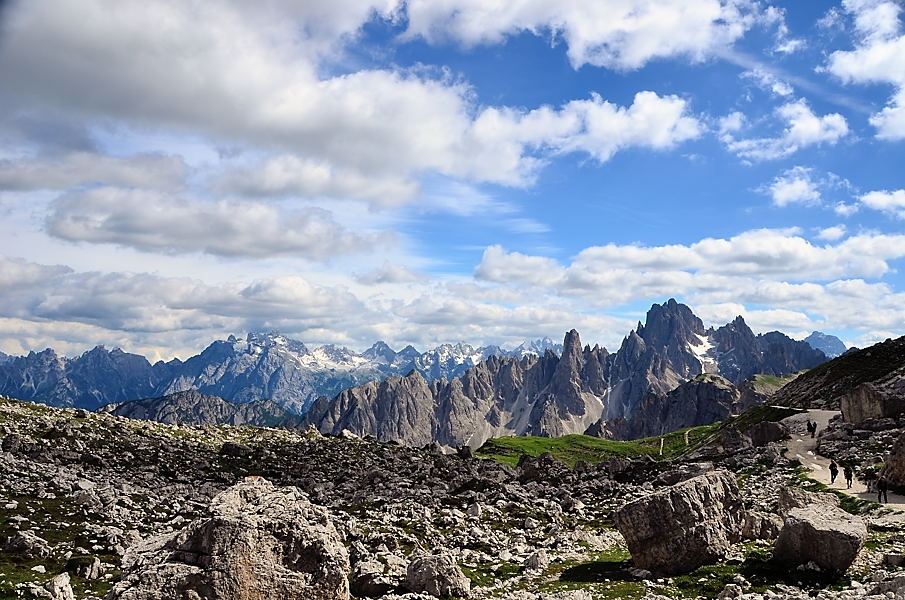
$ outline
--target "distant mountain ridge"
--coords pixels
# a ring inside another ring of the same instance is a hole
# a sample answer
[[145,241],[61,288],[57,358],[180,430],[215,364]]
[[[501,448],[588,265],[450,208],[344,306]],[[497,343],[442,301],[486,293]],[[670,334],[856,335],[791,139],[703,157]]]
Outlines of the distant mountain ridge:
[[260,400],[244,403],[233,403],[216,396],[202,394],[194,390],[188,390],[157,398],[149,398],[105,405],[97,411],[128,418],[147,420],[170,424],[198,425],[199,426],[225,424],[234,426],[251,425],[263,427],[296,427],[300,419],[269,400]]
[[846,353],[849,349],[839,338],[817,331],[815,331],[803,340],[814,348],[823,351],[828,358],[834,358]]
[[61,357],[52,348],[0,361],[0,394],[60,407],[75,407],[93,410],[108,404],[151,398],[192,390],[236,403],[269,399],[293,414],[303,414],[319,395],[332,397],[345,388],[417,370],[428,379],[454,378],[493,354],[522,356],[536,349],[562,350],[549,340],[541,340],[507,351],[496,346],[474,347],[464,343],[443,345],[424,354],[409,345],[397,353],[382,341],[360,354],[332,345],[310,349],[302,342],[274,333],[252,332],[242,341],[233,336],[213,342],[199,354],[184,361],[175,360],[152,364],[143,356],[98,346],[75,358]]
[[[418,372],[346,389],[334,398],[319,398],[303,418],[324,433],[337,434],[343,431],[416,445],[435,442],[447,447],[480,446],[487,438],[511,435],[541,435],[555,437],[571,433],[589,433],[605,437],[631,438],[649,434],[651,428],[707,424],[761,398],[741,394],[734,386],[756,374],[783,375],[814,367],[826,361],[824,353],[776,331],[756,336],[740,317],[719,329],[707,329],[688,307],[671,299],[662,305],[652,305],[644,324],[639,323],[613,355],[603,348],[582,346],[577,330],[566,333],[560,357],[551,352],[522,358],[492,356],[454,380],[429,382]],[[706,372],[722,376],[687,388],[691,395],[679,396],[672,392]],[[727,393],[714,393],[713,386],[728,388]]]

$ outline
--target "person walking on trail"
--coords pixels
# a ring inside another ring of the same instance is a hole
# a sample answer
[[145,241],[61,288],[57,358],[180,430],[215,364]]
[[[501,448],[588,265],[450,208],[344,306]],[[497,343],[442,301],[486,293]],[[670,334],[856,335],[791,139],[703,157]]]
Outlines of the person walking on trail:
[[843,472],[846,482],[848,489],[851,489],[853,480],[853,468],[849,465],[845,465]]
[[835,480],[838,475],[839,471],[837,463],[832,459],[829,469],[831,477],[830,483],[833,484]]
[[881,477],[877,482],[876,487],[878,495],[878,502],[888,503],[888,499],[887,492],[888,485],[885,477]]

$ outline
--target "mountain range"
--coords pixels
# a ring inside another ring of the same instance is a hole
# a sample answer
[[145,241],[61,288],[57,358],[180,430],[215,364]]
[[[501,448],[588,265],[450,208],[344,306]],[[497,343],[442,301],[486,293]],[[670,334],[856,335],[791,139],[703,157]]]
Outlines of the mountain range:
[[448,447],[479,446],[489,438],[513,435],[536,435],[556,437],[572,433],[588,433],[602,437],[629,439],[676,428],[711,423],[765,399],[740,384],[756,374],[784,375],[817,366],[828,359],[823,352],[776,331],[756,336],[740,316],[724,327],[707,329],[689,307],[672,300],[649,309],[644,324],[639,323],[614,354],[601,347],[582,346],[577,330],[566,333],[561,356],[552,352],[520,358],[491,356],[456,379],[427,381],[419,371],[346,389],[333,398],[320,397],[305,415],[303,422],[329,434],[351,433],[415,445],[435,443]]
[[244,341],[233,336],[213,342],[199,354],[185,360],[151,363],[143,356],[98,346],[75,358],[60,356],[51,348],[17,357],[0,357],[0,395],[47,404],[51,406],[96,409],[107,404],[159,397],[191,390],[236,403],[269,400],[293,414],[304,414],[318,396],[333,397],[343,389],[416,370],[429,380],[454,378],[492,355],[519,357],[548,350],[558,353],[562,349],[548,339],[527,342],[510,351],[496,346],[473,347],[465,343],[445,344],[422,354],[410,345],[397,352],[381,341],[359,354],[342,347],[327,345],[310,349],[303,343],[275,333],[249,333]]
[[[765,400],[742,382],[756,374],[784,375],[817,366],[828,359],[824,352],[778,332],[755,335],[740,316],[720,328],[706,328],[690,308],[671,299],[660,306],[655,303],[614,354],[599,346],[582,346],[577,330],[568,332],[561,347],[547,338],[507,351],[495,346],[475,348],[465,343],[443,345],[423,354],[409,346],[397,352],[381,341],[360,354],[332,345],[310,349],[303,343],[275,333],[250,333],[243,342],[233,336],[214,342],[199,354],[188,359],[151,364],[145,357],[99,346],[74,359],[58,356],[52,349],[0,361],[0,394],[57,406],[105,410],[137,418],[195,423],[274,424],[313,426],[325,433],[349,432],[414,445],[437,443],[446,447],[479,446],[491,436],[530,435],[558,436],[570,433],[588,433],[603,437],[627,439],[715,421]],[[827,338],[814,332],[812,339],[826,343]]]

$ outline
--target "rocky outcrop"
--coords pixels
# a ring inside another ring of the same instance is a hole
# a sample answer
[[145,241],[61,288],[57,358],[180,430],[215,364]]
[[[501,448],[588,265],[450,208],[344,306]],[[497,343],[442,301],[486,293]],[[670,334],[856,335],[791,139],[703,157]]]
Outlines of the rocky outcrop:
[[634,564],[639,568],[658,574],[670,575],[689,572],[700,566],[722,558],[731,545],[741,539],[746,517],[735,476],[727,471],[713,471],[658,491],[625,505],[615,514],[615,524],[625,538]]
[[124,557],[122,579],[107,596],[107,600],[165,600],[175,598],[203,598],[228,600],[268,600],[273,598],[308,600],[341,600],[349,597],[348,579],[349,563],[348,555],[328,514],[324,509],[311,504],[296,488],[277,488],[262,478],[249,478],[215,497],[206,514],[175,534],[158,536],[129,549]]
[[155,421],[168,424],[207,425],[225,424],[229,425],[282,426],[290,427],[298,424],[299,419],[278,405],[268,400],[259,400],[243,403],[233,403],[216,396],[206,395],[194,390],[189,390],[155,398],[149,398],[104,406],[99,411],[128,418]]
[[746,434],[751,440],[752,444],[756,447],[761,447],[774,442],[778,442],[788,438],[790,434],[789,427],[782,423],[767,421],[762,421],[753,425],[747,430]]
[[795,567],[813,562],[822,570],[835,574],[843,573],[851,566],[867,537],[867,529],[863,521],[839,508],[826,505],[812,504],[807,506],[792,508],[785,517],[785,522],[774,546],[774,559],[790,567]]
[[[807,408],[818,408],[839,410],[844,399],[854,394],[856,389],[865,384],[870,384],[876,393],[882,393],[884,388],[905,377],[905,336],[895,339],[891,339],[857,351],[850,351],[801,375],[775,393],[770,400],[777,405]],[[845,420],[849,420],[860,410],[853,402],[846,414]],[[869,396],[869,388],[865,388],[864,393]]]
[[905,487],[905,434],[901,434],[896,440],[887,458],[882,474],[892,486],[901,487]]
[[736,415],[753,406],[764,403],[765,397],[742,393],[730,380],[715,374],[705,373],[676,387],[664,396],[649,394],[641,402],[638,410],[639,416],[626,423],[622,437],[630,439],[660,435],[688,427],[711,424],[725,419],[732,415]]
[[891,376],[878,381],[862,383],[843,396],[840,401],[840,406],[844,421],[856,425],[875,419],[895,417],[905,413],[905,368],[895,372]]

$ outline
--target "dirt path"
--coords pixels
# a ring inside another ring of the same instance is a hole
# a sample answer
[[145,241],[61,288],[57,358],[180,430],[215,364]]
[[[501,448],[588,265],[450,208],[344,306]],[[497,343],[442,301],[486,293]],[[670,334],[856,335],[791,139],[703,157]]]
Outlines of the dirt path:
[[[787,444],[788,449],[787,457],[796,458],[811,471],[812,478],[832,488],[855,497],[870,501],[877,502],[878,498],[876,493],[868,493],[865,483],[859,481],[855,478],[851,489],[847,489],[841,466],[835,482],[831,483],[831,475],[829,470],[830,460],[815,453],[817,439],[810,437],[806,429],[806,421],[809,419],[818,423],[818,432],[826,428],[830,419],[839,411],[819,410],[810,410],[805,413],[786,418],[782,421],[789,426],[791,433],[791,439]],[[900,510],[905,510],[905,497],[889,492],[888,497],[888,507]]]

